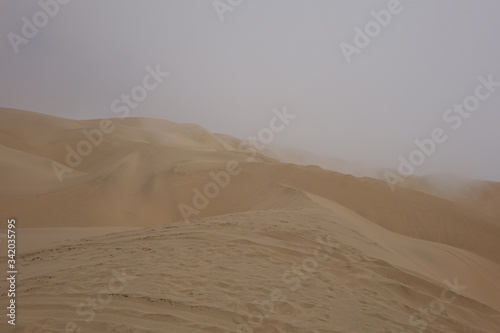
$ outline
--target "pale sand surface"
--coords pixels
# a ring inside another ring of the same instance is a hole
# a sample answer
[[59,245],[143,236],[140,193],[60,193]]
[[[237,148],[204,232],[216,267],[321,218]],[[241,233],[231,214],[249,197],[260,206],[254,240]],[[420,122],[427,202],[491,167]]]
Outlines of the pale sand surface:
[[[359,178],[316,167],[283,163],[259,153],[237,150],[240,141],[211,133],[197,125],[138,118],[114,119],[115,130],[59,182],[50,163],[65,163],[67,145],[74,147],[84,138],[81,131],[99,128],[99,120],[76,121],[16,110],[0,109],[0,210],[2,218],[16,218],[18,248],[17,321],[16,330],[0,321],[0,332],[244,332],[280,333],[381,332],[500,332],[500,225],[497,207],[499,183],[472,184],[461,196],[451,197],[439,189],[437,180],[416,178],[393,193],[381,179]],[[236,163],[240,171],[186,221],[178,205],[196,206],[194,192],[213,181],[213,174],[227,169],[228,162]],[[1,309],[6,307],[6,280],[1,280]],[[5,232],[2,228],[1,267],[5,267]]]
[[[56,332],[72,321],[85,332],[237,332],[238,325],[246,324],[257,332],[418,332],[420,326],[411,326],[410,319],[422,308],[439,310],[438,315],[429,314],[415,319],[428,326],[426,332],[494,332],[500,325],[498,294],[500,277],[500,266],[463,250],[397,235],[363,219],[350,211],[322,201],[329,209],[315,208],[257,211],[226,215],[156,227],[136,229],[70,241],[21,255],[19,293],[19,328],[24,332]],[[121,290],[109,290],[109,283],[114,278],[113,271],[123,269],[128,279]],[[96,310],[83,306],[78,313],[78,305],[100,294],[106,295],[106,305]],[[465,290],[450,290],[444,281],[455,281]],[[439,302],[444,292],[448,301]]]
[[[17,229],[18,236],[18,240],[16,248],[19,253],[23,254],[62,244],[66,244],[74,240],[96,236],[101,236],[110,233],[138,229],[135,227],[96,227],[80,228],[74,227],[76,228],[27,228]],[[6,243],[6,234],[2,233],[0,236],[1,241]]]

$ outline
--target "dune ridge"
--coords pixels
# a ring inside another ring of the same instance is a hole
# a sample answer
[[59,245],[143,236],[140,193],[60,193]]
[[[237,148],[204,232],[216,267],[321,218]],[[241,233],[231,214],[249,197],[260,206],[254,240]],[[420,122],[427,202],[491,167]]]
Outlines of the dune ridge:
[[[500,225],[496,206],[499,184],[492,182],[457,199],[435,190],[433,179],[416,179],[392,192],[385,182],[378,179],[348,175],[314,166],[285,163],[241,144],[241,140],[210,132],[197,125],[139,118],[76,121],[24,111],[0,108],[0,212],[19,221],[19,239],[38,244],[21,248],[20,315],[24,332],[61,331],[69,322],[91,332],[248,332],[265,332],[497,332],[500,324]],[[97,294],[115,272],[125,270],[131,277],[120,291],[108,293],[111,301],[90,315],[77,310],[87,296]],[[68,148],[74,149],[105,122],[112,130],[59,180],[53,164],[67,165]]]

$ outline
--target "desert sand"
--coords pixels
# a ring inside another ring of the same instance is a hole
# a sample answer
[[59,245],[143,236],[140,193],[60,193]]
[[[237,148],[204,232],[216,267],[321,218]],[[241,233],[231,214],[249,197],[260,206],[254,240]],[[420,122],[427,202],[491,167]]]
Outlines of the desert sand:
[[[195,124],[179,124],[163,120],[137,118],[77,121],[30,112],[0,108],[0,211],[3,220],[15,217],[18,243],[17,326],[8,325],[5,318],[0,322],[1,332],[270,332],[289,333],[388,332],[500,332],[500,183],[468,180],[455,190],[440,190],[440,177],[414,177],[394,192],[380,179],[355,176],[310,165],[300,165],[281,162],[278,155],[269,156],[245,145],[239,139],[212,133]],[[7,307],[6,280],[1,279],[1,309]],[[73,159],[68,167],[67,153],[80,147],[85,155]],[[5,229],[2,229],[1,267],[6,267]],[[66,166],[66,172],[57,174],[53,165]],[[93,143],[84,133],[94,133]]]

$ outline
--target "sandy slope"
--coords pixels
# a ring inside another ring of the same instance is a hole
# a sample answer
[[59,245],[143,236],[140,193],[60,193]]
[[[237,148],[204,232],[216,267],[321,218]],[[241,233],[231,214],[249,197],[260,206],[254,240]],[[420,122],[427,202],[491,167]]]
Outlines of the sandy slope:
[[[425,189],[426,182],[392,192],[384,181],[347,175],[314,167],[280,163],[235,140],[208,132],[197,125],[138,118],[105,120],[114,129],[59,182],[52,165],[55,161],[64,165],[68,146],[74,148],[86,137],[81,133],[99,128],[102,120],[76,121],[16,110],[0,109],[0,215],[18,219],[20,245],[19,332],[59,332],[78,327],[84,332],[238,332],[289,332],[498,332],[500,324],[500,222],[495,210],[499,183],[492,183],[488,190],[459,201]],[[219,183],[214,196],[202,200],[197,193],[211,183]],[[85,303],[95,298],[99,300],[92,311]],[[237,172],[226,178],[219,176],[231,169]],[[192,207],[189,215],[180,207]]]
[[430,175],[419,177],[409,177],[403,184],[403,186],[421,191],[433,195],[450,200],[461,203],[472,209],[495,217],[500,221],[500,183],[496,182],[472,180],[450,175]]
[[[305,208],[257,211],[219,216],[155,227],[118,232],[71,241],[22,255],[19,304],[20,330],[24,332],[59,332],[67,325],[81,328],[83,332],[232,332],[246,332],[250,326],[256,332],[420,332],[425,327],[427,332],[496,332],[500,324],[500,317],[498,300],[500,269],[498,265],[459,249],[400,236],[384,229],[329,201],[321,201],[327,208]],[[454,290],[446,284],[445,279],[464,287]],[[123,278],[123,283],[116,283],[113,269]],[[94,309],[88,305],[89,299],[98,299]]]
[[[268,156],[272,157],[281,162],[307,166],[308,165],[314,165],[319,166],[325,169],[334,171],[345,174],[349,174],[358,177],[368,177],[380,179],[383,179],[383,173],[384,169],[344,160],[342,159],[312,153],[294,148],[278,148],[271,146],[266,146],[263,151]],[[234,147],[238,146],[242,140],[225,134],[217,134],[218,137],[225,142]]]

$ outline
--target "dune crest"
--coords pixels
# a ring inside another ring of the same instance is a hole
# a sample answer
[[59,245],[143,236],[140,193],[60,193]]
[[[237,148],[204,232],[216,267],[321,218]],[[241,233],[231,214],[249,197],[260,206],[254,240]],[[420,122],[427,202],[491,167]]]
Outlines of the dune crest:
[[[315,166],[285,163],[254,149],[235,138],[211,133],[198,125],[139,118],[76,121],[24,111],[0,108],[0,198],[0,212],[18,219],[19,239],[27,243],[20,248],[19,303],[23,304],[21,329],[26,332],[61,331],[67,325],[95,332],[323,332],[497,332],[500,322],[500,227],[496,203],[500,184],[491,182],[480,187],[473,182],[467,195],[455,199],[435,186],[435,179],[416,179],[393,193],[384,181],[367,177],[356,177]],[[84,313],[79,305],[92,294],[97,295],[104,287],[109,303]],[[125,281],[119,291],[106,286],[116,273]],[[54,165],[69,168],[58,176]],[[89,153],[74,156],[85,147]]]

